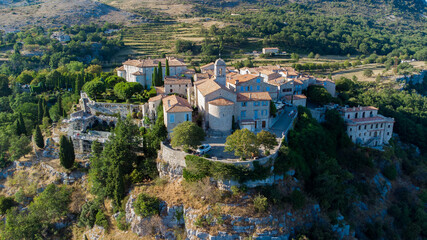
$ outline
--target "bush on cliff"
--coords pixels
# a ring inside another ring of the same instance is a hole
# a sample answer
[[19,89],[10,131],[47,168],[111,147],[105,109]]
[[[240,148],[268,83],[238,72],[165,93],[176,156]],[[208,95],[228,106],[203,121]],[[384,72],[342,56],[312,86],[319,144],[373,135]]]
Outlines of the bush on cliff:
[[159,204],[160,206],[160,201],[158,198],[147,195],[148,194],[141,193],[137,198],[134,204],[135,208],[135,212],[142,217],[146,218],[154,215],[158,215],[160,213]]

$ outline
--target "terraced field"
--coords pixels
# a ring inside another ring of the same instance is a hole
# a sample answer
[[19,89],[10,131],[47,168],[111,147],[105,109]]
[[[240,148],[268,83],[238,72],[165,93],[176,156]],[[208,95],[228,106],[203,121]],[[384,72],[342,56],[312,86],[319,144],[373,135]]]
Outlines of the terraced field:
[[140,26],[126,28],[123,34],[123,38],[125,45],[129,47],[121,52],[116,58],[135,58],[158,57],[163,53],[167,54],[174,53],[174,44],[176,39],[185,39],[195,41],[203,39],[198,34],[198,29],[196,25],[185,24],[181,24],[173,22],[168,23],[150,23],[139,25]]

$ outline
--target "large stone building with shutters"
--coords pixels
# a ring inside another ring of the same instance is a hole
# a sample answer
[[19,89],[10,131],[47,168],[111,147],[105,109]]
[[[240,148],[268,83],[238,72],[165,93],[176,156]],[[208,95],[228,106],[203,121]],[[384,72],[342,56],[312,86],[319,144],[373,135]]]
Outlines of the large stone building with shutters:
[[379,147],[384,145],[388,143],[392,136],[393,131],[394,119],[392,118],[388,118],[382,115],[378,114],[378,109],[371,106],[365,107],[351,107],[353,108],[346,107],[341,109],[342,116],[344,119],[347,126],[347,133],[350,138],[354,143],[370,147]]
[[150,88],[152,84],[152,76],[155,68],[158,67],[159,61],[162,66],[163,76],[165,76],[166,67],[166,59],[168,60],[169,67],[170,71],[170,76],[179,76],[187,71],[187,66],[184,61],[173,57],[168,57],[168,58],[158,59],[148,59],[128,60],[124,62],[122,66],[116,69],[117,75],[124,78],[129,82],[138,82],[146,88]]
[[[194,82],[194,87],[188,91],[188,98],[190,102],[197,107],[203,119],[204,127],[211,131],[225,133],[231,132],[233,123],[238,124],[242,128],[246,128],[252,131],[256,131],[269,128],[270,103],[272,99],[268,91],[266,86],[262,86],[262,81],[255,76],[239,76],[240,81],[236,80],[227,79],[227,68],[225,63],[222,59],[218,59],[213,65],[213,73],[211,77]],[[252,92],[240,91],[241,86],[245,89],[251,87],[245,83],[253,82],[257,83],[261,86],[258,88],[252,86]]]

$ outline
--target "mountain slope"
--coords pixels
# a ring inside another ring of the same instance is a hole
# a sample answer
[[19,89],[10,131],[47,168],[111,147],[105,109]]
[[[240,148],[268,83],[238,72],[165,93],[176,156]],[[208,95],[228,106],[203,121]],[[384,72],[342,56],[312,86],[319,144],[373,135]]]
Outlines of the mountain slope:
[[23,5],[15,7],[17,3],[13,5],[7,5],[7,2],[3,1],[4,4],[0,6],[13,6],[8,8],[4,8],[0,10],[0,29],[7,30],[11,30],[18,29],[23,27],[36,25],[44,27],[56,27],[64,25],[84,24],[109,22],[116,23],[123,23],[127,25],[141,21],[138,16],[122,10],[97,2],[90,0],[75,0],[71,1],[63,0],[47,0],[31,5]]

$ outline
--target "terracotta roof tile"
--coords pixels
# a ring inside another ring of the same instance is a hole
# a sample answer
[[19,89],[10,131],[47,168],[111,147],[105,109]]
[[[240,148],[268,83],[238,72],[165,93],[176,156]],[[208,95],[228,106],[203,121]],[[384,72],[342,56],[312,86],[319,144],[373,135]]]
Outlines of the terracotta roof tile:
[[372,106],[366,106],[362,107],[358,106],[360,107],[346,108],[342,108],[341,111],[344,112],[349,112],[366,111],[377,110],[379,109]]
[[163,95],[159,95],[149,98],[148,102],[154,102],[160,100],[165,96]]
[[162,100],[164,108],[166,112],[192,112],[193,110],[191,107],[190,103],[185,99],[176,95],[169,95],[171,96],[164,97]]
[[173,85],[190,84],[191,86],[191,79],[189,78],[181,77],[169,76],[164,78],[164,85]]
[[122,66],[117,68],[116,67],[116,71],[125,71],[124,66]]
[[[162,58],[164,59],[150,59],[128,60],[123,63],[123,65],[129,65],[142,68],[145,67],[157,67],[159,62],[161,62],[163,67],[164,66],[166,65],[166,58]],[[186,64],[182,60],[175,58],[168,58],[168,62],[169,66],[174,67],[182,66],[186,66]]]
[[208,103],[213,105],[222,106],[227,106],[232,105],[235,103],[231,101],[224,98],[218,98],[209,102]]
[[[293,95],[293,100],[297,100],[306,99],[308,98],[304,95]],[[292,101],[292,95],[288,95],[284,97],[286,98],[285,99],[290,101],[291,99]]]
[[227,82],[234,84],[236,84],[238,80],[238,83],[243,83],[246,82],[250,81],[258,77],[258,76],[250,74],[240,75],[241,74],[237,75],[236,75],[229,79],[227,79]]
[[200,91],[203,96],[205,96],[218,90],[223,89],[219,84],[212,80],[207,80],[202,83],[197,85],[197,89]]
[[238,102],[255,101],[268,101],[272,100],[269,93],[267,92],[247,92],[243,93],[238,93],[237,96],[237,100]]

